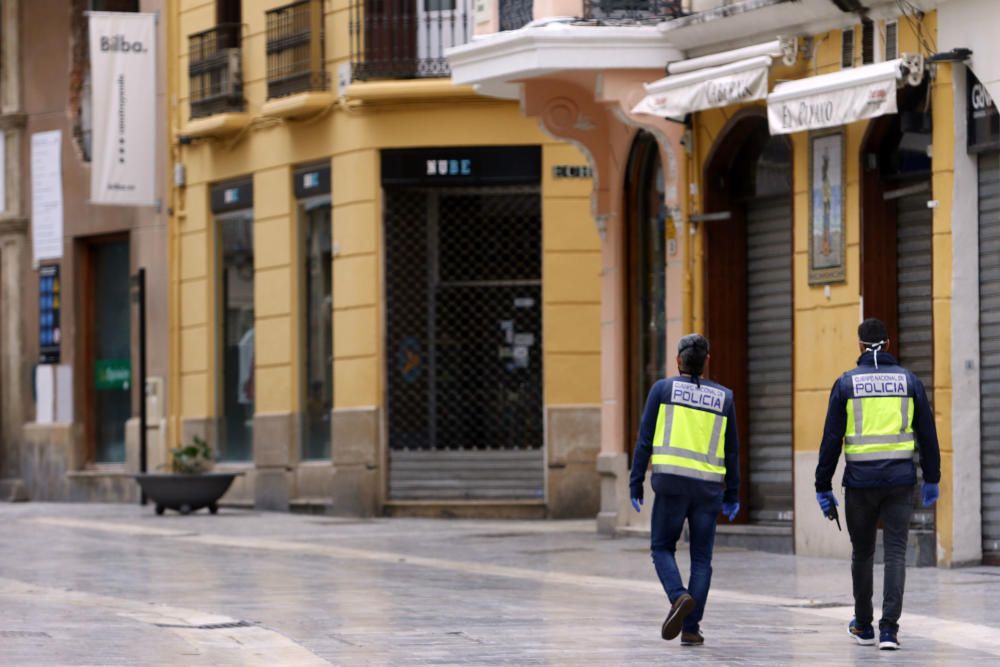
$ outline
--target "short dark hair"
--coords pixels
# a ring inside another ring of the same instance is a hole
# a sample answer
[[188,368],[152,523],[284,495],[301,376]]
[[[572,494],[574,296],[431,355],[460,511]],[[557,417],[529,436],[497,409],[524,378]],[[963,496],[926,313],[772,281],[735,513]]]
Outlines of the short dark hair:
[[876,318],[867,318],[858,326],[858,337],[860,342],[872,344],[883,342],[888,340],[888,331],[886,325],[880,320]]
[[695,375],[701,375],[704,369],[705,361],[709,352],[709,340],[700,334],[694,333],[683,336],[678,343],[678,354],[680,358],[682,369]]

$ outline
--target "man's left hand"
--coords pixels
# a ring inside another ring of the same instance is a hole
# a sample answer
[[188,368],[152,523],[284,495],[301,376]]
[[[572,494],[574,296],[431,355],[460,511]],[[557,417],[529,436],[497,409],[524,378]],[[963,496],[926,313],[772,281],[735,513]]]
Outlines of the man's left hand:
[[939,484],[924,482],[922,489],[922,501],[923,507],[930,507],[939,499]]
[[723,503],[722,507],[722,511],[723,515],[727,517],[730,522],[734,520],[738,513],[740,509],[740,504],[738,501],[731,503]]

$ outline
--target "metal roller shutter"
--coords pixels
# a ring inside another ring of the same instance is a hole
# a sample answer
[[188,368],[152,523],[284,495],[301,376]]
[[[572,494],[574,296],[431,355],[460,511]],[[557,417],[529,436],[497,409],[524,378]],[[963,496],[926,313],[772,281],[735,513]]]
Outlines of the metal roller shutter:
[[385,194],[386,291],[387,299],[387,422],[389,451],[389,499],[394,500],[458,500],[543,499],[544,493],[541,284],[541,199],[537,187],[387,188]]
[[[933,398],[933,347],[932,270],[933,265],[932,238],[933,212],[927,205],[931,190],[915,188],[916,192],[897,198],[897,290],[898,340],[894,348],[901,364],[919,377],[927,390],[929,398]],[[918,496],[915,500],[915,508],[912,523],[915,528],[931,528],[934,523],[934,510],[921,507]],[[921,479],[921,472],[918,464],[917,473]]]
[[984,560],[1000,560],[1000,153],[990,153],[979,156],[979,242],[980,322],[981,434],[982,513],[982,544]]
[[747,207],[747,274],[749,442],[747,446],[749,458],[750,517],[753,522],[790,520],[793,505],[792,486],[792,253],[791,199],[787,196],[752,200]]

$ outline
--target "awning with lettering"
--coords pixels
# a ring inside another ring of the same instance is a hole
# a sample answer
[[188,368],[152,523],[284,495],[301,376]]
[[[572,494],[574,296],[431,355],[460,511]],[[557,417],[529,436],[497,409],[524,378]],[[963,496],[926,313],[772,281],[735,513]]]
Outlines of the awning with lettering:
[[709,67],[682,74],[672,75],[645,85],[647,96],[633,109],[633,113],[652,115],[663,118],[683,118],[687,113],[750,101],[763,99],[767,96],[768,72],[773,57],[766,55],[746,59],[716,67]]
[[778,84],[768,97],[768,116],[771,135],[776,135],[834,127],[857,121],[897,112],[897,86],[900,80],[910,75],[911,70],[907,58],[888,61]]

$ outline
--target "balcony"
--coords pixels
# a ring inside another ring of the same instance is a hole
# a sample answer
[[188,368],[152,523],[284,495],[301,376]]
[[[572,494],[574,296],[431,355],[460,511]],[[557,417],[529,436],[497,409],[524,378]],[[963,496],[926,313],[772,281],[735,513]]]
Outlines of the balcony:
[[213,29],[189,35],[189,70],[191,118],[201,118],[227,112],[242,112],[245,107],[243,91],[241,60],[241,24],[220,24]]
[[524,26],[533,20],[533,8],[534,0],[500,0],[499,5],[499,22],[501,31],[515,30]]
[[472,0],[351,0],[350,19],[352,65],[352,77],[357,80],[433,78],[450,76],[450,68],[444,54],[446,49],[470,42],[473,33]]
[[685,14],[682,7],[682,0],[584,0],[583,5],[585,19],[597,21],[604,23],[655,23],[680,17]]
[[324,69],[323,0],[300,0],[266,12],[266,42],[268,99],[277,98],[310,91],[325,91],[328,87],[328,78]]

